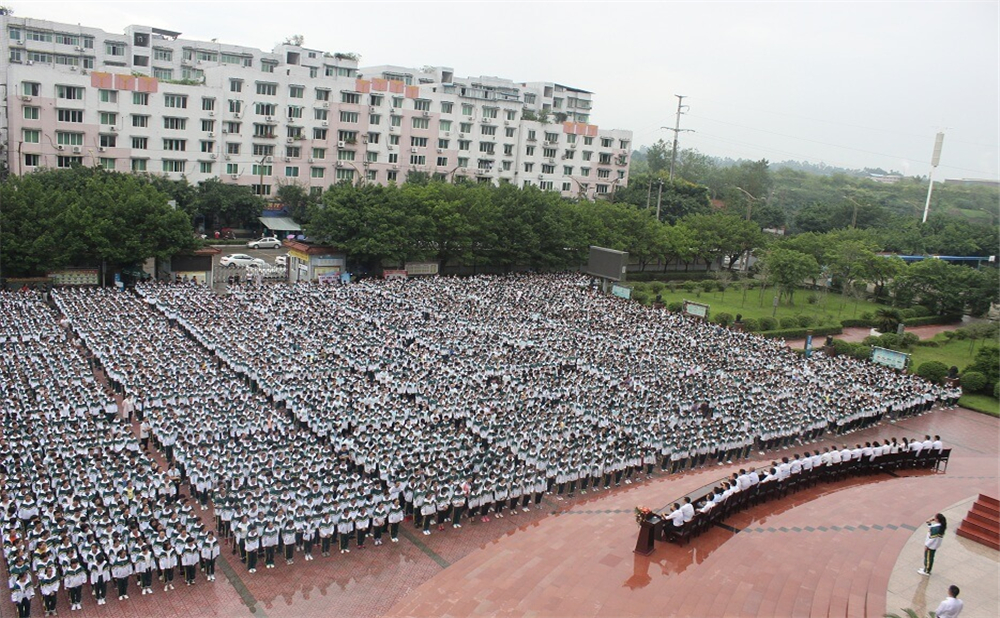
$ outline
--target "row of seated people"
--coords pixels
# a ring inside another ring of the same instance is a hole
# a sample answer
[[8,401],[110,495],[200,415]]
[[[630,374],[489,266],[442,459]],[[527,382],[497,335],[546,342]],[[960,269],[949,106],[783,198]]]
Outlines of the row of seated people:
[[781,458],[766,469],[741,469],[702,495],[688,496],[672,505],[671,510],[662,514],[663,522],[658,535],[659,540],[682,544],[697,536],[710,526],[745,508],[783,497],[798,490],[823,482],[832,482],[863,475],[907,469],[923,468],[946,469],[951,450],[944,448],[939,436],[926,436],[924,440],[895,439],[858,444],[853,448],[845,445],[840,449],[832,447]]

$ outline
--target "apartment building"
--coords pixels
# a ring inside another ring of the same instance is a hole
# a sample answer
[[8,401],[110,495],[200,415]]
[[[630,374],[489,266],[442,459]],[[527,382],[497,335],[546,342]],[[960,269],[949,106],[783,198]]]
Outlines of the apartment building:
[[452,181],[533,185],[571,197],[595,198],[627,184],[632,132],[602,129],[590,123],[592,93],[556,83],[520,83],[496,77],[456,77],[449,67],[358,66],[357,56],[285,43],[268,52],[242,46],[182,39],[180,33],[143,26],[131,26],[120,36],[99,29],[3,15],[1,67],[3,71],[6,104],[0,111],[0,140],[9,170],[16,174],[80,164],[117,170],[152,173],[196,183],[211,178],[252,187],[259,195],[272,195],[281,184],[294,183],[319,191],[337,182],[403,182],[410,173],[418,172]]

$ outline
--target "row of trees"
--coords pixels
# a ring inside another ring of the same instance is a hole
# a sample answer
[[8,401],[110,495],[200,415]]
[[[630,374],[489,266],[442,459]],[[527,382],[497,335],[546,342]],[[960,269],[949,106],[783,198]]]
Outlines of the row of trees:
[[[909,254],[931,254],[975,255],[992,254],[1000,243],[1000,231],[998,227],[1000,192],[996,187],[970,186],[946,182],[936,184],[928,225],[920,224],[927,188],[927,179],[906,176],[894,184],[875,183],[861,170],[830,171],[822,166],[808,166],[809,171],[784,163],[775,166],[763,159],[758,161],[719,159],[686,148],[678,153],[674,177],[704,188],[712,199],[718,200],[734,214],[752,213],[752,219],[769,228],[786,227],[793,232],[825,232],[852,226],[861,229],[881,229],[887,231],[884,249]],[[650,176],[656,182],[669,176],[670,146],[662,141],[632,156],[630,188],[638,182],[644,189]]]

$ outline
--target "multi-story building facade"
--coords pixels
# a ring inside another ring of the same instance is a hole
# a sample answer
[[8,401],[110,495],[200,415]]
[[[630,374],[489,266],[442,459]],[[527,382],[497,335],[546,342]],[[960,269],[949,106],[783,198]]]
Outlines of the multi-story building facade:
[[325,52],[293,44],[280,45],[270,52],[235,45],[181,39],[179,33],[132,25],[120,36],[99,29],[3,15],[1,70],[5,76],[6,104],[0,112],[0,139],[8,169],[15,174],[82,164],[117,170],[159,174],[196,183],[211,178],[251,187],[259,194],[271,196],[282,183],[296,183],[318,191],[336,182],[402,182],[414,171],[453,181],[534,185],[572,197],[592,198],[627,184],[632,132],[603,129],[590,123],[592,93],[554,83],[518,83],[502,78],[456,78],[451,68],[358,67],[356,55]]

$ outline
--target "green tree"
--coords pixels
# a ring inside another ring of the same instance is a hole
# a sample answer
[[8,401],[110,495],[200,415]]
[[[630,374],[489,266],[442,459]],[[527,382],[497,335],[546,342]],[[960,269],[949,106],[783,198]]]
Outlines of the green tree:
[[19,177],[11,177],[0,185],[0,202],[4,206],[0,214],[0,262],[5,276],[41,275],[50,270],[67,266],[95,266],[104,263],[108,273],[143,261],[151,257],[166,258],[177,252],[194,249],[196,242],[186,213],[169,206],[167,196],[142,177],[111,172],[96,168],[77,167],[69,170],[41,171]]
[[793,304],[794,291],[807,279],[816,277],[820,267],[813,256],[790,250],[776,247],[766,252],[762,259],[770,278],[779,289],[779,302],[782,297],[787,298],[789,304]]
[[299,223],[307,223],[309,215],[309,207],[317,201],[304,186],[294,183],[279,183],[276,193],[277,201],[282,204],[292,218]]
[[195,217],[203,217],[207,229],[220,229],[224,227],[255,227],[263,209],[264,201],[261,197],[254,194],[250,187],[222,183],[217,177],[199,183],[191,207]]
[[669,170],[670,161],[672,149],[663,139],[661,139],[647,149],[646,154],[646,160],[650,173],[655,174]]

